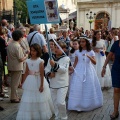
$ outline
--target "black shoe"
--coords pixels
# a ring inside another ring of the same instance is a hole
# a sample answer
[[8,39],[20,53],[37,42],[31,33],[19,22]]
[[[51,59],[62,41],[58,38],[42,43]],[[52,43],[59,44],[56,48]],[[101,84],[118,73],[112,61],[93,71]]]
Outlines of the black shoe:
[[20,103],[20,100],[10,100],[12,104],[13,103]]
[[4,109],[4,108],[0,106],[0,111],[3,111]]

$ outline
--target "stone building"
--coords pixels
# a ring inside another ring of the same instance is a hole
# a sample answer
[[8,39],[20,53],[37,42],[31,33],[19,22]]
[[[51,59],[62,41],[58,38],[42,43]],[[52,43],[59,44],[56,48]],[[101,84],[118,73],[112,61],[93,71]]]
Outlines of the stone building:
[[12,10],[13,6],[13,0],[0,0],[0,10],[4,10],[2,9],[7,10]]
[[[97,29],[105,27],[108,27],[108,21],[112,21],[111,22],[111,27],[120,27],[120,23],[119,21],[120,17],[119,12],[120,14],[120,0],[78,0],[76,1],[77,3],[77,26],[78,28],[82,27],[86,30],[88,29],[89,31],[90,27],[90,22],[92,22],[91,25],[91,29]],[[92,19],[90,21],[90,14]],[[109,20],[108,20],[108,16],[111,19]],[[94,13],[96,14],[94,17]]]
[[13,4],[13,0],[0,0],[0,19],[4,19],[4,18],[8,20],[10,22],[11,22],[12,16]]

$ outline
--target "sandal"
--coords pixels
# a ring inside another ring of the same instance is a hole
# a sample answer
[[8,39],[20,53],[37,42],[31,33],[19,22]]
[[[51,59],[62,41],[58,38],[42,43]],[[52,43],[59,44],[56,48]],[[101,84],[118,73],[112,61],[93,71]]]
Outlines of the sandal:
[[115,114],[110,115],[111,120],[114,120],[119,117],[119,111],[118,113],[114,115]]

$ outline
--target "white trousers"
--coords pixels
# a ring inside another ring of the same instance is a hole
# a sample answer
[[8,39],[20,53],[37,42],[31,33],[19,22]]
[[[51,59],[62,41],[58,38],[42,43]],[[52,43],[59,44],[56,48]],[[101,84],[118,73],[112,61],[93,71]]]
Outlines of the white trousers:
[[66,88],[52,89],[51,87],[51,94],[54,106],[55,112],[55,120],[67,120],[66,105],[66,104],[65,100],[68,89],[68,87],[64,87]]

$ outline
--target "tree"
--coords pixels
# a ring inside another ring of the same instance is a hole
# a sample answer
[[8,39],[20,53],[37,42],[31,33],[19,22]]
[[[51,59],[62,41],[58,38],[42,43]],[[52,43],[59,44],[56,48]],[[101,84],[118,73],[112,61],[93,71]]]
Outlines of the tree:
[[[26,2],[28,0],[15,0],[16,4],[17,12],[17,17],[19,20],[18,15],[19,12],[17,11],[22,11],[20,20],[22,23],[26,23],[26,18],[28,18],[28,14]],[[19,15],[20,15],[20,14],[19,13]]]

